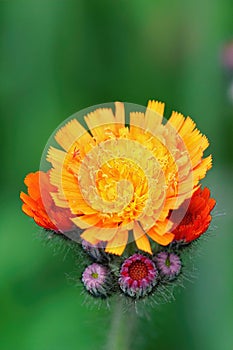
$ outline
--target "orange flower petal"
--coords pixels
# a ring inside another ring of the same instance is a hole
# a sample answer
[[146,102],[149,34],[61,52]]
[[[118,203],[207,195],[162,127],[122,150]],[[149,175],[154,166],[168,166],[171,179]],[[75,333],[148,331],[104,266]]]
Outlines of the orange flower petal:
[[153,230],[151,230],[147,233],[150,238],[156,242],[161,245],[166,246],[172,242],[174,238],[174,234],[169,232],[168,232],[162,235],[160,235],[156,232]]
[[[33,218],[36,223],[40,226],[46,229],[55,231],[58,233],[73,229],[73,225],[70,219],[71,214],[69,209],[65,209],[65,210],[55,206],[51,196],[49,192],[51,190],[56,190],[56,188],[50,184],[49,179],[49,173],[39,172],[28,174],[25,179],[25,183],[28,187],[28,191],[29,195],[22,192],[20,193],[20,197],[23,202],[22,211],[27,215]],[[46,203],[46,207],[45,209],[44,203]]]
[[148,238],[143,230],[140,226],[138,222],[136,221],[135,220],[134,225],[133,232],[136,244],[139,249],[146,252],[150,254],[152,254],[150,243]]
[[189,204],[187,201],[182,204],[181,207],[171,213],[171,219],[174,223],[174,228],[171,232],[175,235],[174,240],[179,241],[190,242],[196,239],[201,235],[207,230],[212,219],[210,213],[214,207],[216,202],[213,198],[210,198],[210,192],[208,188],[203,189],[199,188],[194,192]]
[[120,229],[110,241],[108,241],[105,251],[108,253],[118,255],[118,256],[122,255],[128,241],[128,230],[124,230],[122,229],[121,231]]

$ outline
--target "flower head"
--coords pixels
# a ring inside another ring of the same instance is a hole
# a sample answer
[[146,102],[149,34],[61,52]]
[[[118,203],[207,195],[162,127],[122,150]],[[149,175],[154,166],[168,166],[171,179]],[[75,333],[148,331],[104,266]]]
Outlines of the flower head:
[[[187,244],[200,237],[208,228],[212,218],[211,213],[216,201],[210,197],[210,192],[208,188],[201,189],[200,182],[212,165],[212,156],[203,157],[209,143],[207,138],[201,134],[192,119],[174,111],[168,121],[163,119],[164,103],[149,101],[147,108],[118,102],[105,108],[97,107],[79,112],[55,132],[45,149],[45,159],[42,158],[41,169],[48,169],[48,161],[50,165],[49,170],[29,174],[25,179],[29,194],[21,192],[20,196],[23,203],[22,210],[40,226],[61,235],[49,235],[57,241],[62,237],[61,242],[73,248],[79,259],[90,260],[94,262],[86,267],[81,278],[85,290],[94,297],[106,298],[116,292],[131,298],[136,302],[141,298],[149,296],[155,298],[173,287],[171,282],[181,273],[183,254]],[[129,258],[118,257],[122,255]]]
[[158,274],[155,265],[152,260],[140,254],[135,254],[129,258],[125,260],[121,267],[120,274],[119,283],[120,287],[124,293],[132,297],[140,298],[146,295],[151,292],[152,288],[157,284],[157,276]]
[[108,278],[109,280],[109,273],[107,268],[100,264],[94,263],[90,265],[84,270],[84,271],[82,275],[82,281],[87,291],[93,295],[97,297],[103,297],[108,295],[109,293]]
[[160,252],[154,259],[159,270],[161,276],[166,278],[170,280],[173,280],[180,273],[181,269],[181,261],[178,255],[174,253],[170,253],[163,251],[165,252]]
[[211,157],[203,158],[203,152],[208,146],[208,140],[195,128],[195,124],[189,117],[185,119],[182,115],[174,112],[167,123],[162,124],[164,104],[154,101],[150,101],[145,112],[130,112],[129,126],[125,118],[124,103],[115,103],[115,111],[109,108],[98,108],[84,117],[87,126],[87,130],[75,119],[71,120],[56,133],[55,139],[62,149],[51,147],[48,152],[47,159],[52,165],[50,180],[52,184],[56,189],[51,195],[56,206],[70,210],[70,218],[75,225],[83,231],[81,238],[92,244],[105,241],[105,251],[112,254],[121,255],[126,247],[131,229],[138,249],[148,253],[152,254],[150,239],[164,246],[172,242],[174,238],[174,233],[170,231],[173,224],[168,215],[171,210],[178,209],[185,200],[189,199],[203,177],[211,166]]
[[212,198],[210,198],[210,192],[208,188],[203,189],[199,188],[193,195],[190,202],[184,202],[179,209],[173,211],[172,215],[172,219],[174,223],[174,228],[171,232],[175,235],[174,237],[174,241],[182,241],[188,243],[200,237],[208,228],[212,218],[210,214],[216,203],[216,201]]
[[[48,230],[52,230],[57,233],[61,233],[66,231],[70,231],[75,226],[71,220],[71,214],[68,208],[64,209],[56,206],[51,196],[50,192],[56,191],[56,187],[51,184],[49,180],[49,174],[41,171],[36,171],[38,172],[28,174],[25,179],[25,183],[28,188],[28,194],[21,192],[20,197],[23,202],[22,211],[27,215],[33,218],[36,223],[40,226]],[[46,202],[46,207],[45,209],[44,202]]]

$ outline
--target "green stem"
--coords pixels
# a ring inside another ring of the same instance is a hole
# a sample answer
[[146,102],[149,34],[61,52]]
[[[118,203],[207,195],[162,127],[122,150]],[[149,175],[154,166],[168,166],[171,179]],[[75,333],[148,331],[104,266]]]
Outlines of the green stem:
[[116,299],[116,303],[112,312],[112,319],[106,345],[106,350],[130,350],[133,338],[132,335],[135,330],[136,326],[137,317],[134,305],[127,306],[127,311],[123,310],[122,300],[119,298]]

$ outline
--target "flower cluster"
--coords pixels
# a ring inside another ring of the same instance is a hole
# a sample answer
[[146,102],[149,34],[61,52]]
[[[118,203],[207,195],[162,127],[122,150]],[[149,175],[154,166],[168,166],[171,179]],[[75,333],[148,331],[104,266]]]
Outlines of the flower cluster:
[[[172,283],[182,271],[182,252],[203,234],[208,228],[212,219],[211,212],[215,205],[215,201],[210,195],[209,188],[201,188],[200,180],[204,178],[212,163],[211,156],[204,157],[204,152],[209,144],[208,139],[202,135],[190,117],[185,118],[181,113],[173,112],[168,122],[163,120],[164,104],[156,101],[149,101],[147,108],[143,111],[132,105],[116,102],[115,107],[99,108],[86,112],[80,112],[81,118],[72,118],[61,127],[52,138],[46,153],[46,162],[50,164],[49,170],[41,170],[27,175],[25,182],[28,188],[28,194],[21,192],[24,213],[33,218],[38,225],[60,237],[66,237],[80,247],[90,262],[80,277],[86,291],[93,296],[105,298],[117,292],[131,298],[138,299],[156,293],[158,285]],[[59,147],[50,146],[55,140]]]
[[134,299],[139,299],[151,294],[156,293],[158,284],[166,284],[178,277],[181,271],[181,261],[179,255],[171,252],[161,252],[149,257],[144,254],[136,253],[122,261],[119,269],[111,269],[112,258],[110,259],[111,263],[109,264],[104,260],[97,263],[93,263],[86,267],[82,275],[82,281],[87,291],[94,296],[104,298],[117,292]]

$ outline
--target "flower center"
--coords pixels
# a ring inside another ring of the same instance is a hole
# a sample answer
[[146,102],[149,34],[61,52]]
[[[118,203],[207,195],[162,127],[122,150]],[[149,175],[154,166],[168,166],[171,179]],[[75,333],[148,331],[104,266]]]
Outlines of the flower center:
[[135,280],[139,281],[148,276],[148,269],[145,263],[141,261],[136,261],[132,263],[129,268],[129,272],[128,272],[130,277],[134,280]]
[[169,258],[169,254],[166,259],[165,264],[167,267],[170,267],[171,263]]
[[142,213],[148,198],[148,181],[142,169],[132,160],[125,158],[114,158],[103,164],[97,173],[96,178],[96,184],[100,197],[105,201],[112,204],[115,212],[112,212],[112,220],[116,222],[129,222],[135,219]]
[[95,279],[97,279],[99,277],[98,273],[92,273],[91,276]]

